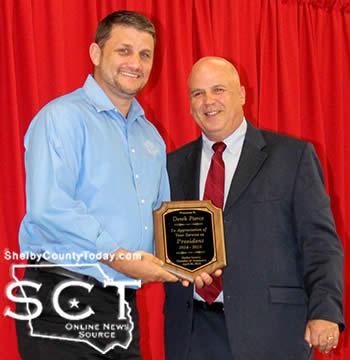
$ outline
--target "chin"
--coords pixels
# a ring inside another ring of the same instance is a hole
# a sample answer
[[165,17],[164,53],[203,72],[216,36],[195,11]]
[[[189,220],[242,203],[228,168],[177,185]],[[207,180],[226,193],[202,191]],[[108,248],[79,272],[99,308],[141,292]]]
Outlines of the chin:
[[121,92],[125,94],[130,96],[134,96],[139,93],[142,89],[142,87],[125,87],[127,86],[121,87],[119,86]]
[[220,128],[206,127],[205,129],[208,134],[212,134],[214,135],[222,132],[222,129]]

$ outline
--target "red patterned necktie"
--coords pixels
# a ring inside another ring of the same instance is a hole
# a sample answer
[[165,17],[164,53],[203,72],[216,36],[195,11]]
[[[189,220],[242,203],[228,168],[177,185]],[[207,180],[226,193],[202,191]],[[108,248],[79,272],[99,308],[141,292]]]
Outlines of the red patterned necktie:
[[[225,165],[223,160],[222,155],[226,147],[226,144],[222,142],[218,142],[212,145],[214,152],[211,162],[206,181],[203,199],[206,200],[211,200],[216,207],[223,208],[224,202],[225,169]],[[213,280],[212,284],[201,289],[196,289],[196,291],[208,304],[212,304],[218,296],[222,290],[222,277],[217,277],[213,276]]]

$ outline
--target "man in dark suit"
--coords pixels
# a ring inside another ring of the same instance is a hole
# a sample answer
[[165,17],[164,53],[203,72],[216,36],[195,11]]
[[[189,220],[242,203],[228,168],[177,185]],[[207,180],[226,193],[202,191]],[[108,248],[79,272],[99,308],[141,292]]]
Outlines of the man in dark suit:
[[[239,76],[233,65],[223,58],[207,57],[199,60],[193,67],[189,80],[189,92],[192,115],[203,132],[200,138],[169,154],[168,161],[172,200],[210,199],[223,209],[227,263],[220,277],[204,274],[187,288],[179,284],[166,284],[165,323],[167,360],[216,360],[304,360],[313,358],[312,347],[327,353],[337,346],[340,330],[344,327],[342,303],[343,281],[343,256],[341,244],[337,236],[328,197],[325,193],[320,165],[312,145],[303,141],[255,128],[244,117],[245,90],[240,84]],[[212,279],[218,291],[213,298],[206,297],[212,288]]]

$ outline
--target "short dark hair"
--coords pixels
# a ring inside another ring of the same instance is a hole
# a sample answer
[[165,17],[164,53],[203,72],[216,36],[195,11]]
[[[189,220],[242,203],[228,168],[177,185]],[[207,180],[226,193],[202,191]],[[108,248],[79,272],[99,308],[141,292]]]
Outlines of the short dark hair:
[[123,10],[125,11],[116,11],[108,15],[99,22],[96,32],[95,37],[95,42],[101,47],[103,47],[105,43],[110,37],[113,26],[118,25],[128,27],[132,27],[140,31],[146,32],[150,34],[153,38],[155,43],[156,39],[156,31],[154,26],[152,22],[145,16],[137,12],[129,11]]

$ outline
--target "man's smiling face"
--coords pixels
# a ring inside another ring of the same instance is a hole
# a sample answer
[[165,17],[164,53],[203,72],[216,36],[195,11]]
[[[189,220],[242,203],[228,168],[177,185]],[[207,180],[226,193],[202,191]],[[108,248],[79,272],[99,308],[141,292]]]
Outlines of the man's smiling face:
[[110,37],[101,48],[95,46],[95,52],[92,60],[95,66],[94,75],[95,79],[108,95],[117,99],[132,99],[146,85],[152,68],[154,52],[154,39],[149,33],[138,30],[132,27],[118,25],[113,27]]
[[242,107],[245,102],[245,94],[244,87],[241,87],[238,74],[235,68],[229,63],[219,59],[213,58],[203,58],[193,66],[189,81],[189,92],[191,109],[191,113],[197,123],[209,139],[213,141],[222,141],[235,131],[239,126],[243,119],[243,111]]

